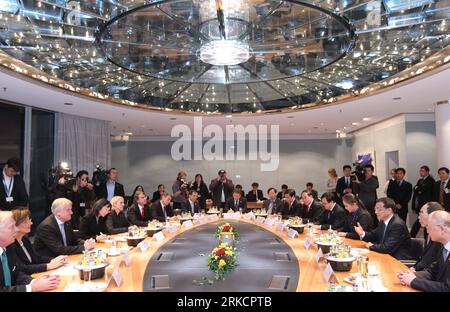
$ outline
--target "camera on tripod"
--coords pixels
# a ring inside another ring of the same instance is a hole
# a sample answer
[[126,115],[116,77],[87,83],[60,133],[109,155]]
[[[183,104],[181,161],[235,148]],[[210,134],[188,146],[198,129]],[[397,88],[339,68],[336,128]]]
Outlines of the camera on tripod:
[[97,187],[98,187],[102,184],[106,183],[108,179],[107,174],[107,170],[102,169],[102,167],[98,164],[97,164],[93,173],[92,182],[93,185]]
[[[53,168],[49,169],[48,183],[48,187],[50,188],[58,184],[65,184],[74,178],[73,173],[70,169],[67,163],[68,162],[59,162],[58,165]],[[63,183],[61,183],[60,179],[63,179]]]

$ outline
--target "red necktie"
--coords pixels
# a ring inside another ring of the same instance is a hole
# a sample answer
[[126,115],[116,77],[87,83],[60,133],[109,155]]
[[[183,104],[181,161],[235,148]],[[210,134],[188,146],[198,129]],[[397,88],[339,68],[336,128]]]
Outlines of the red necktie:
[[141,212],[142,220],[145,221],[145,217],[144,208],[143,206]]

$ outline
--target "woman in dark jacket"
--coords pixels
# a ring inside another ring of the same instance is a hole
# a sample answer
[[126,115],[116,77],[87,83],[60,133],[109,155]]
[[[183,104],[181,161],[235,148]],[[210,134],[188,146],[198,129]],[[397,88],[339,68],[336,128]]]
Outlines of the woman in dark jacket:
[[192,185],[191,190],[196,190],[199,196],[198,201],[201,209],[206,211],[206,200],[209,196],[209,192],[208,188],[203,179],[203,176],[200,174],[196,174],[194,183]]
[[15,252],[18,263],[17,264],[23,272],[29,275],[50,270],[55,269],[67,263],[67,256],[64,255],[53,258],[42,256],[36,252],[27,236],[31,230],[32,221],[30,218],[30,211],[25,207],[15,207],[12,211],[16,226],[18,230],[16,236],[15,242],[7,248],[8,252]]
[[106,222],[106,216],[110,213],[111,204],[107,199],[101,198],[95,202],[90,213],[85,216],[81,219],[80,228],[79,232],[80,238],[85,239],[94,238],[97,242],[101,242],[109,238],[104,234],[107,233]]
[[345,209],[349,212],[348,221],[347,226],[348,224],[347,233],[341,232],[339,234],[340,236],[344,236],[348,238],[355,239],[359,239],[359,235],[355,232],[354,228],[359,223],[362,228],[366,231],[372,230],[373,226],[373,221],[371,216],[360,199],[355,195],[351,193],[346,193],[342,198]]
[[107,230],[109,234],[117,234],[127,232],[130,224],[123,211],[124,209],[124,198],[120,196],[114,196],[111,200],[111,211],[106,220],[106,224]]
[[159,200],[161,199],[161,194],[165,193],[165,186],[163,184],[159,184],[158,187],[158,188],[153,194],[152,199],[152,203],[154,203]]

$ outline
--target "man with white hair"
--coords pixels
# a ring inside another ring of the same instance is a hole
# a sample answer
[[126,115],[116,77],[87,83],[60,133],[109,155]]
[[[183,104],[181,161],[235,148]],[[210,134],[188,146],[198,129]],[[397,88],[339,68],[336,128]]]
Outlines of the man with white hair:
[[60,280],[58,276],[54,276],[46,275],[38,279],[34,279],[22,272],[16,264],[18,263],[15,258],[15,253],[7,253],[6,247],[13,243],[18,230],[16,226],[11,212],[0,211],[0,257],[1,261],[0,272],[0,292],[35,292],[51,290],[56,288],[60,285]]
[[443,246],[436,262],[435,262],[428,268],[419,272],[415,272],[407,271],[398,273],[398,277],[401,283],[416,289],[429,292],[450,292],[450,213],[441,210],[432,212],[429,216],[427,227],[428,233],[431,240],[442,244]]
[[37,252],[42,255],[50,257],[55,257],[61,255],[81,254],[84,250],[92,250],[95,246],[95,240],[91,239],[84,241],[78,238],[74,232],[70,221],[73,213],[72,210],[72,202],[65,198],[57,198],[51,205],[52,214],[45,219],[37,228],[34,246]]

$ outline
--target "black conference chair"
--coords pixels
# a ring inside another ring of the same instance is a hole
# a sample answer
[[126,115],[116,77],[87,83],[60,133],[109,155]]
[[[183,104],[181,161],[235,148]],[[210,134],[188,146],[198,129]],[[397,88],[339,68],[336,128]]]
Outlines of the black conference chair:
[[423,252],[424,247],[423,244],[423,240],[421,239],[415,238],[411,238],[410,243],[410,248],[409,253],[410,259],[404,259],[406,260],[401,259],[400,261],[406,265],[408,267],[413,267],[420,258]]

